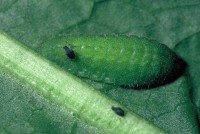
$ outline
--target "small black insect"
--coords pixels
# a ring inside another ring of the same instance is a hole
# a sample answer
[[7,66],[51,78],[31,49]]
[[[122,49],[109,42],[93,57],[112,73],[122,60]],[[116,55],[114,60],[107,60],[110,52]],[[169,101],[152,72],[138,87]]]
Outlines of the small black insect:
[[116,107],[112,106],[111,108],[116,114],[120,116],[124,116],[125,114],[124,109],[123,111],[120,107]]
[[64,48],[65,52],[66,55],[71,59],[75,59],[75,54],[73,50],[69,47],[67,46],[62,47]]

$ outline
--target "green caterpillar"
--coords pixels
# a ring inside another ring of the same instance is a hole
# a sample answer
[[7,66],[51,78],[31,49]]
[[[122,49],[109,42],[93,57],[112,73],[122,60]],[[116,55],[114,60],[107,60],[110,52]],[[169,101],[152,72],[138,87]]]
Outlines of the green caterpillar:
[[164,81],[173,69],[173,67],[177,57],[175,53],[166,46],[155,41],[135,36],[116,36],[112,35],[106,36],[88,36],[78,35],[76,36],[69,36],[59,39],[54,40],[49,43],[43,45],[41,49],[42,55],[48,59],[56,63],[63,68],[78,76],[91,79],[92,80],[111,84],[120,85],[131,85],[135,86],[150,85],[158,82],[159,81]]

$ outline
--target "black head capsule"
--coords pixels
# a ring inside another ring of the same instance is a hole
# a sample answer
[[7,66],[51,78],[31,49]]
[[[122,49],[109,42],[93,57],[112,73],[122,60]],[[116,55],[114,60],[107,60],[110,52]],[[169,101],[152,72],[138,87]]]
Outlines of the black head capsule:
[[66,55],[71,59],[75,59],[75,54],[73,50],[69,47],[67,46],[62,47],[64,48],[65,52]]
[[111,108],[116,114],[120,116],[124,116],[125,114],[124,109],[123,111],[120,107],[116,107],[112,106]]

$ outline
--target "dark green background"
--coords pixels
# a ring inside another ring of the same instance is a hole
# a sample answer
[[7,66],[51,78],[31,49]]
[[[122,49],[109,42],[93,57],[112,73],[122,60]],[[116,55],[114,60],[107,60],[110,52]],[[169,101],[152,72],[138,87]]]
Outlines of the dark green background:
[[[86,0],[20,0],[0,0],[0,29],[20,42],[32,49],[38,51],[43,43],[55,37],[57,38],[62,35],[74,33],[79,34],[111,34],[111,33],[143,36],[154,39],[165,44],[178,53],[188,64],[188,69],[186,74],[175,81],[165,86],[149,90],[128,90],[89,81],[87,82],[113,99],[142,116],[154,124],[171,133],[178,134],[194,134],[199,133],[198,120],[198,112],[200,112],[200,49],[200,0],[170,0],[166,1],[162,0]],[[3,69],[0,69],[0,133],[57,133],[75,133],[79,134],[84,133],[102,133],[102,131],[73,116],[71,112],[65,110],[60,106],[42,96],[36,92],[27,84],[20,81],[11,75],[6,73]]]

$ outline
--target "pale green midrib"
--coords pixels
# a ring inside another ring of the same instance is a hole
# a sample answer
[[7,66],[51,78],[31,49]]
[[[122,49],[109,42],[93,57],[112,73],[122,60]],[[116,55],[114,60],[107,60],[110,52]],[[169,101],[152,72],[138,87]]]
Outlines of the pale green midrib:
[[[57,103],[61,105],[75,114],[92,125],[101,129],[108,133],[116,133],[124,134],[128,133],[133,134],[133,133],[138,134],[154,134],[165,133],[160,129],[154,126],[150,123],[143,119],[139,116],[129,111],[107,97],[92,88],[77,78],[68,73],[61,70],[59,68],[52,65],[47,61],[38,56],[29,50],[20,45],[5,35],[0,32],[0,63],[3,67],[22,78],[33,86],[37,86],[36,90],[40,92],[43,96],[47,97]],[[111,106],[119,106],[123,108],[126,112],[126,116],[124,117],[117,116],[114,112],[111,111]]]

